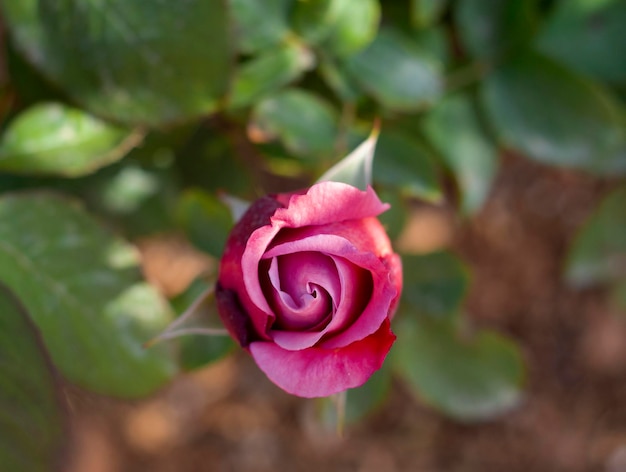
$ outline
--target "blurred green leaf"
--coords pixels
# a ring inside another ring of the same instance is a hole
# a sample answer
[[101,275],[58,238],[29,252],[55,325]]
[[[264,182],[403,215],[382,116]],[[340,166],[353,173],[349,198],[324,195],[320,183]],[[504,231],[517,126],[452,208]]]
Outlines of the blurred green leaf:
[[206,252],[217,259],[221,258],[228,235],[233,225],[233,221],[229,208],[217,198],[210,194],[199,189],[187,190],[181,195],[176,213],[178,222],[194,245],[201,250]]
[[398,339],[392,351],[394,366],[413,390],[417,397],[455,419],[470,422],[490,419],[509,410],[518,405],[521,397],[520,388],[525,376],[523,360],[519,349],[515,343],[495,333],[484,331],[470,337],[460,335],[452,323],[418,318],[405,312],[403,317],[396,324]]
[[362,92],[354,80],[345,69],[344,65],[329,57],[323,57],[317,70],[326,84],[336,95],[342,102],[354,102],[362,96]]
[[302,73],[312,67],[314,59],[310,51],[297,44],[290,43],[274,49],[266,50],[239,66],[232,89],[229,106],[232,109],[251,105],[263,97],[272,93],[299,77]]
[[381,222],[384,226],[388,235],[392,241],[399,237],[408,219],[409,210],[406,203],[396,188],[382,188],[377,191],[379,198],[384,202],[390,204],[390,208],[378,217]]
[[626,2],[619,0],[590,1],[586,0],[561,0],[545,24],[537,41],[538,48],[550,57],[563,62],[577,71],[609,81],[622,82],[626,81],[626,20]]
[[52,472],[61,470],[60,453],[66,438],[63,414],[57,382],[36,328],[30,321],[26,312],[17,299],[4,285],[0,284],[0,460],[3,470],[14,472]]
[[461,208],[464,213],[471,213],[481,208],[488,195],[495,173],[497,165],[497,151],[482,127],[473,103],[468,95],[453,95],[440,100],[432,110],[425,116],[424,130],[456,177],[461,195]]
[[235,33],[239,50],[246,53],[253,53],[266,48],[278,45],[289,33],[288,18],[290,9],[296,4],[301,3],[293,0],[229,0],[229,5],[234,24]]
[[526,0],[463,0],[454,3],[454,16],[463,45],[471,55],[480,59],[491,60],[498,60],[511,51],[524,46],[530,41],[534,32],[534,2]]
[[598,174],[609,175],[617,173],[626,173],[626,130],[623,110],[599,86],[536,54],[526,54],[508,62],[493,72],[483,84],[482,97],[491,122],[504,143],[543,163],[579,168]]
[[420,49],[424,57],[428,57],[431,62],[436,65],[438,70],[444,70],[450,64],[453,59],[454,54],[449,40],[447,35],[447,31],[441,26],[433,26],[416,30],[411,33],[411,37],[414,42]]
[[288,151],[299,157],[305,157],[328,156],[332,155],[336,140],[338,123],[338,117],[335,109],[326,101],[314,94],[302,89],[291,88],[283,90],[258,102],[253,108],[251,120],[251,125],[269,139],[278,138],[285,146]]
[[309,44],[315,45],[330,35],[332,29],[336,21],[341,9],[342,0],[318,0],[314,1],[296,1],[291,16],[294,32],[302,38]]
[[355,423],[361,420],[380,406],[387,398],[392,386],[392,372],[389,363],[385,363],[381,368],[373,374],[363,386],[353,389],[347,390],[346,410],[345,414],[347,423]]
[[51,79],[74,99],[96,115],[105,116],[124,123],[155,126],[193,118],[215,111],[229,84],[233,53],[229,32],[228,10],[225,1],[190,0],[183,2],[129,2],[122,0],[110,0],[106,5],[88,0],[28,0],[20,1],[2,0],[1,5],[7,25],[19,49]]
[[352,54],[363,48],[373,40],[376,34],[380,17],[380,6],[377,0],[317,0],[313,1],[296,1],[292,17],[295,32],[301,36],[308,43],[314,45],[321,45],[322,51],[338,56],[344,56]]
[[78,109],[68,107],[58,103],[44,103],[32,107],[19,114],[9,125],[0,140],[0,170],[17,173],[36,174],[53,174],[72,177],[88,174],[125,156],[132,146],[138,144],[142,134],[132,134],[122,129],[108,124]]
[[411,0],[411,17],[413,26],[420,29],[430,26],[438,21],[445,10],[448,0]]
[[[178,338],[180,349],[180,362],[183,369],[188,371],[203,367],[222,358],[235,349],[236,344],[230,336],[185,335]],[[205,280],[198,278],[182,293],[172,300],[172,306],[179,316],[185,312],[196,300],[206,292],[208,284]],[[207,302],[202,304],[197,315],[202,317],[203,326],[214,324],[222,326],[217,310],[213,294]]]
[[441,78],[439,69],[430,56],[418,47],[416,43],[403,36],[398,32],[387,28],[381,30],[372,44],[364,50],[348,59],[346,63],[346,69],[356,81],[382,105],[392,110],[406,111],[415,110],[435,101],[441,92]]
[[582,287],[598,283],[610,282],[626,276],[626,186],[620,186],[604,198],[597,209],[581,228],[570,246],[565,269],[566,278],[571,285]]
[[450,252],[437,252],[425,255],[402,255],[404,281],[403,302],[410,306],[411,310],[421,315],[426,315],[432,318],[445,319],[455,317],[468,290],[469,278],[468,270],[459,258]]
[[351,55],[359,51],[373,41],[377,33],[380,20],[380,6],[378,0],[332,0],[333,18],[329,33],[321,46],[323,50],[336,56],[343,57]]
[[166,326],[171,314],[167,305],[154,289],[141,281],[136,250],[101,226],[73,203],[52,194],[15,194],[0,198],[0,280],[9,286],[23,302],[42,333],[46,346],[59,369],[72,382],[100,393],[128,397],[136,397],[150,393],[170,379],[176,369],[170,352],[160,347],[145,351],[141,345]]
[[374,161],[374,181],[383,185],[400,189],[405,195],[424,199],[432,202],[439,201],[442,197],[442,191],[438,179],[438,173],[434,160],[426,148],[418,141],[400,133],[390,131],[386,128],[381,134]]

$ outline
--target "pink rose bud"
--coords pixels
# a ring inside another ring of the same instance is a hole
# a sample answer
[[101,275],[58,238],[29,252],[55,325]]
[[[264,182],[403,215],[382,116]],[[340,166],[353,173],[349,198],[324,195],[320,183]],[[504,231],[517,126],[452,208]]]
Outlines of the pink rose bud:
[[216,293],[219,312],[228,331],[251,355],[270,380],[289,393],[304,397],[322,397],[362,385],[382,364],[395,338],[389,326],[402,289],[401,259],[393,251],[385,230],[376,217],[390,206],[381,202],[370,186],[365,192],[344,183],[322,182],[314,185],[304,192],[267,196],[254,202],[231,231],[221,263]]

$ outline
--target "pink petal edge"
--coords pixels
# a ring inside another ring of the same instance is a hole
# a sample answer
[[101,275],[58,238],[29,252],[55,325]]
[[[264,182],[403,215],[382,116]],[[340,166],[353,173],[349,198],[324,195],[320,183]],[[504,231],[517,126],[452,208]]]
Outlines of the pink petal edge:
[[380,368],[396,337],[390,329],[390,323],[388,318],[374,334],[342,348],[335,349],[311,348],[299,351],[287,351],[272,343],[260,341],[251,343],[249,349],[252,356],[259,367],[274,384],[291,394],[306,398],[323,397],[363,385],[374,372]]

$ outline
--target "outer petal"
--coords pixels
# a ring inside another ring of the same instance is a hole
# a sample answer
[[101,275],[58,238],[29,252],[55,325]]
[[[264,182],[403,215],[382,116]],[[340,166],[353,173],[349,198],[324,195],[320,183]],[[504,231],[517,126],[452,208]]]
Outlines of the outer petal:
[[[311,225],[321,225],[349,220],[376,216],[388,209],[389,205],[381,202],[371,186],[365,192],[344,183],[332,182],[322,182],[311,186],[305,195],[295,194],[290,196],[287,208],[277,210],[271,221],[284,221],[284,227],[296,228]],[[279,201],[285,201],[285,194],[277,197]]]
[[289,393],[303,397],[323,397],[362,385],[374,372],[380,368],[391,346],[396,338],[390,329],[390,323],[387,319],[378,331],[364,339],[339,349],[326,349],[315,347],[299,351],[287,351],[272,343],[260,341],[251,343],[249,349],[259,368],[278,386]]
[[[269,225],[271,216],[282,204],[270,197],[264,197],[254,202],[233,229],[227,241],[224,253],[221,260],[219,274],[219,282],[216,288],[216,293],[219,301],[221,292],[230,292],[222,296],[223,303],[219,305],[220,316],[231,333],[241,343],[245,345],[246,340],[265,336],[266,327],[273,315],[269,309],[264,311],[252,302],[244,284],[241,260],[252,233],[259,228]],[[245,312],[251,321],[250,325],[242,323],[239,310]],[[251,333],[245,336],[242,330],[245,325],[247,329],[255,328],[256,336]],[[239,311],[231,312],[232,307],[238,307]]]

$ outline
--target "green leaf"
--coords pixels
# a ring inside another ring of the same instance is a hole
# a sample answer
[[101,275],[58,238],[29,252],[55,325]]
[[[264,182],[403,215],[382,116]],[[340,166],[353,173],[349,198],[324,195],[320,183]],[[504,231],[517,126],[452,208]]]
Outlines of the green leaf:
[[413,26],[420,29],[427,27],[435,23],[439,20],[446,8],[448,0],[411,0],[411,18]]
[[409,213],[409,208],[402,195],[398,192],[396,188],[385,188],[377,189],[378,197],[384,202],[389,204],[390,208],[386,211],[378,216],[379,220],[383,224],[388,235],[392,241],[399,237],[406,224]]
[[141,140],[141,134],[131,134],[122,129],[108,124],[78,109],[72,108],[56,103],[37,104],[20,114],[9,124],[0,141],[0,169],[9,172],[32,174],[51,174],[72,177],[88,174],[121,158]]
[[603,89],[553,62],[535,54],[526,54],[507,63],[490,75],[483,84],[482,97],[491,122],[504,144],[516,149],[541,162],[548,164],[572,167],[603,175],[626,173],[626,128],[624,124],[624,113]]
[[190,0],[183,2],[130,2],[123,0],[110,0],[106,3],[87,0],[28,0],[20,1],[2,0],[0,4],[10,31],[19,49],[47,76],[74,99],[96,115],[105,116],[123,123],[156,126],[197,117],[215,111],[229,84],[233,53],[230,41],[228,10],[225,1]]
[[537,45],[540,50],[556,60],[561,61],[576,70],[607,81],[622,82],[626,80],[626,28],[626,3],[621,0],[608,0],[592,2],[585,0],[561,0],[545,24],[537,41]]
[[321,46],[323,50],[339,57],[345,57],[356,53],[372,42],[378,30],[381,12],[378,0],[332,0],[334,15],[329,33]]
[[424,57],[428,57],[431,62],[437,65],[438,70],[444,70],[454,59],[454,53],[447,32],[442,25],[419,29],[411,32],[411,38],[420,49]]
[[[235,349],[236,344],[230,336],[185,335],[177,338],[180,345],[180,362],[183,369],[187,371],[203,367],[222,358]],[[184,292],[172,300],[172,306],[179,315],[183,314],[197,299],[205,293],[208,285],[206,281],[201,279],[196,279]],[[202,304],[197,315],[201,315],[205,325],[213,324],[222,326],[222,323],[218,315],[214,296],[213,294],[207,302]]]
[[610,282],[626,276],[626,186],[621,186],[614,190],[606,196],[595,211],[581,228],[572,243],[567,258],[565,272],[567,281],[574,286],[582,287],[600,283]]
[[320,177],[316,182],[329,181],[342,182],[353,186],[362,190],[366,190],[372,183],[372,170],[374,155],[378,138],[379,130],[376,124],[368,139],[364,141],[355,149],[350,154],[343,158]]
[[257,0],[229,0],[230,11],[233,19],[235,33],[239,50],[246,53],[253,53],[266,48],[278,45],[289,34],[289,27],[287,22],[290,10],[295,2],[291,0],[265,0],[261,2]]
[[254,127],[267,137],[280,139],[288,151],[299,157],[311,157],[332,155],[336,140],[338,123],[338,117],[335,109],[323,99],[305,90],[292,88],[281,91],[260,101],[253,107],[251,122]]
[[381,368],[373,374],[363,386],[353,389],[347,390],[346,413],[346,419],[348,423],[355,423],[363,419],[377,408],[382,405],[387,398],[392,387],[392,370],[389,363],[385,363]]
[[403,267],[404,287],[401,300],[414,312],[434,318],[441,319],[449,319],[455,317],[459,310],[467,292],[469,283],[469,274],[468,270],[461,260],[453,254],[448,252],[437,252],[425,255],[402,255]]
[[465,95],[453,95],[440,100],[432,110],[426,115],[424,123],[424,130],[432,142],[456,177],[461,196],[461,208],[464,213],[472,213],[480,209],[487,197],[494,177],[497,165],[497,151],[481,125],[476,109],[469,96]]
[[392,352],[394,366],[413,390],[417,397],[455,419],[467,422],[487,420],[508,411],[519,404],[521,396],[520,390],[525,374],[521,353],[515,343],[495,333],[483,331],[469,338],[461,336],[450,323],[425,319],[420,320],[406,312],[396,325],[397,341]]
[[0,280],[11,288],[23,302],[42,333],[46,346],[59,369],[69,380],[83,387],[105,394],[128,397],[137,397],[150,393],[170,379],[176,369],[170,353],[160,347],[145,351],[141,345],[165,327],[170,317],[169,307],[154,289],[141,281],[137,253],[132,246],[115,237],[74,204],[53,194],[17,194],[1,197],[0,205]]
[[226,241],[233,225],[233,221],[229,208],[217,198],[210,194],[199,189],[186,190],[181,196],[176,213],[178,222],[194,245],[201,250],[206,252],[218,259],[222,256]]
[[346,69],[359,85],[374,97],[383,106],[392,110],[405,111],[415,110],[434,102],[438,98],[442,87],[439,66],[432,60],[432,56],[419,48],[417,44],[394,30],[388,29],[382,29],[372,44],[364,50],[348,59],[346,63]]
[[312,67],[314,59],[311,52],[300,45],[289,43],[278,48],[264,51],[252,59],[239,66],[231,92],[229,107],[234,109],[250,105],[257,101],[261,98],[274,92],[296,79],[305,71]]
[[48,472],[61,470],[60,453],[67,437],[64,425],[63,409],[61,405],[57,382],[36,328],[29,319],[28,315],[17,299],[4,285],[0,284],[0,460],[3,470],[14,472]]
[[514,50],[525,46],[530,40],[534,32],[535,15],[533,2],[526,0],[464,0],[455,3],[454,14],[462,44],[472,56],[486,60],[497,60]]
[[323,57],[317,70],[326,84],[336,95],[342,102],[347,103],[354,102],[363,95],[359,87],[351,76],[347,72],[342,64],[329,57]]
[[344,56],[352,54],[363,48],[373,40],[376,34],[380,17],[380,6],[377,0],[317,0],[313,1],[296,1],[292,16],[292,20],[295,32],[311,45],[320,45],[323,52],[338,56]]
[[396,187],[409,196],[420,198],[433,202],[441,201],[442,191],[438,179],[438,174],[434,159],[421,143],[403,134],[385,130],[381,134],[374,161],[374,181],[383,185]]
[[315,45],[330,35],[332,28],[336,21],[341,9],[342,0],[319,0],[315,1],[296,1],[291,16],[291,21],[293,25],[294,32],[306,41],[308,44]]

